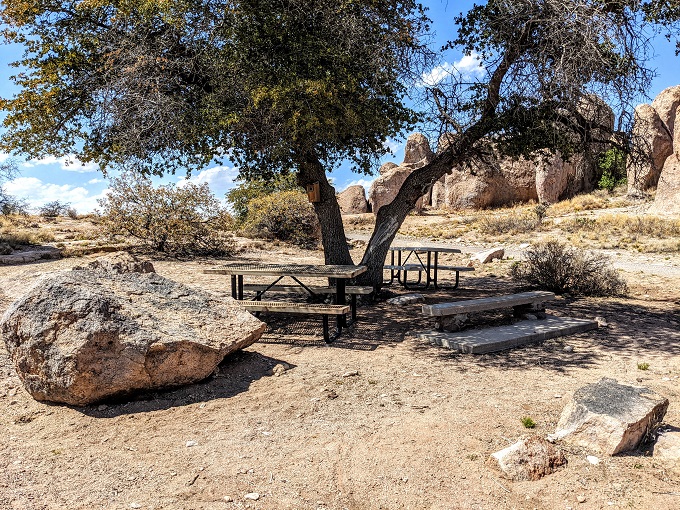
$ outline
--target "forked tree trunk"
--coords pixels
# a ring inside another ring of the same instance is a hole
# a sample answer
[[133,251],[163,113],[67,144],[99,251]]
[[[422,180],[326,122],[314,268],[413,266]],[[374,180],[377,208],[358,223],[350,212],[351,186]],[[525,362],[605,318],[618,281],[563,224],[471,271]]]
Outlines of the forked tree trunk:
[[304,187],[318,181],[320,189],[320,202],[312,203],[321,226],[322,242],[326,264],[354,265],[346,239],[340,208],[336,196],[335,189],[328,181],[322,164],[315,154],[307,153],[298,156],[298,184]]

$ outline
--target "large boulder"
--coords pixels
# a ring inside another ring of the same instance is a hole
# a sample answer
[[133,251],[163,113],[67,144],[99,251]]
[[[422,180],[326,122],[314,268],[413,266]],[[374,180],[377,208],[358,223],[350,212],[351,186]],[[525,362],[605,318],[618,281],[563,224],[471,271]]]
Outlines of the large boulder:
[[522,158],[515,159],[511,158],[503,158],[499,163],[500,171],[511,190],[513,195],[512,202],[527,202],[538,199],[536,184],[536,164],[532,161],[528,159]]
[[[77,405],[86,405],[106,398],[128,394],[141,390],[152,390],[188,384],[204,379],[211,374],[227,354],[253,344],[264,332],[265,324],[244,311],[235,300],[216,296],[169,280],[153,272],[129,272],[131,265],[103,262],[96,266],[46,275],[21,298],[11,305],[0,321],[0,330],[16,370],[26,389],[35,399]],[[148,271],[149,267],[142,263],[138,269]]]
[[674,153],[667,158],[662,170],[658,183],[655,200],[649,211],[660,214],[680,214],[680,158],[677,153]]
[[562,451],[541,437],[534,436],[520,439],[517,443],[490,455],[486,463],[499,471],[503,477],[515,481],[535,481],[554,472],[566,464],[567,460]]
[[[413,168],[408,166],[397,166],[392,168],[375,180],[370,187],[368,195],[368,202],[370,203],[372,212],[377,215],[380,208],[391,203],[398,193],[407,177],[413,172]],[[418,199],[415,209],[419,211],[422,207],[422,199]]]
[[[575,172],[575,166],[573,161],[568,162],[563,159],[559,153],[541,158],[536,168],[536,184],[537,196],[540,203],[544,203],[551,204],[557,202],[565,194],[570,182],[574,180]],[[577,158],[577,156],[573,156],[572,159]]]
[[368,203],[367,201],[364,187],[360,185],[354,185],[349,187],[337,195],[337,201],[343,214],[362,214],[368,212]]
[[387,162],[380,166],[379,173],[380,175],[384,175],[388,173],[393,169],[399,167],[397,166],[400,166],[393,162]]
[[615,379],[603,378],[599,382],[585,386],[575,392],[573,399],[564,409],[558,422],[556,431],[550,438],[575,444],[594,452],[606,455],[612,455],[636,449],[643,440],[650,437],[665,415],[669,404],[668,400],[646,388],[619,384]]
[[437,209],[443,208],[445,205],[446,190],[445,183],[445,178],[442,178],[434,183],[431,192],[431,204],[432,208]]
[[680,85],[665,88],[651,103],[654,110],[655,110],[666,127],[669,133],[674,133],[678,109],[680,106]]
[[434,155],[430,147],[427,137],[420,133],[414,133],[408,137],[406,144],[404,160],[402,165],[411,165],[415,167],[419,167],[423,166],[431,161]]
[[666,160],[673,152],[673,137],[655,109],[650,104],[643,104],[636,107],[632,137],[632,142],[636,148],[636,152],[629,157],[626,170],[629,194],[646,190],[657,185]]

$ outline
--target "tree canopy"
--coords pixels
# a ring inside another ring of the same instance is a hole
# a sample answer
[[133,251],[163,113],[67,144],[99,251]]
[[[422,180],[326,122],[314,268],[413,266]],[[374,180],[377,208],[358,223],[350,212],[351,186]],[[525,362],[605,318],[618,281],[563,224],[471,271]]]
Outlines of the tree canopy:
[[8,112],[1,148],[33,157],[76,155],[83,161],[97,161],[103,169],[112,164],[132,164],[143,172],[161,174],[187,168],[200,168],[225,155],[237,161],[243,176],[267,175],[297,167],[296,155],[313,153],[327,168],[348,157],[362,171],[370,171],[373,160],[386,152],[384,141],[414,123],[417,115],[403,103],[406,88],[402,79],[413,71],[413,60],[427,55],[419,36],[427,24],[421,6],[410,0],[285,0],[3,0],[0,15],[6,25],[5,40],[23,44],[27,50],[17,65],[24,69],[13,78],[21,90],[15,97],[2,99],[0,107]]

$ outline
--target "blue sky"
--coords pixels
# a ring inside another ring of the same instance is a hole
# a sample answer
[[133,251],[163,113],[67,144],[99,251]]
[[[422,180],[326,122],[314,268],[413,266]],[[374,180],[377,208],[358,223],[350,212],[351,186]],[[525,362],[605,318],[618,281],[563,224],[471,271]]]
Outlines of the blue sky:
[[[81,214],[97,209],[97,200],[106,195],[108,182],[94,165],[83,165],[74,158],[50,158],[38,161],[27,161],[18,157],[20,176],[4,184],[8,193],[27,200],[33,208],[54,200],[68,202]],[[655,80],[648,95],[653,98],[664,88],[680,84],[680,57],[674,56],[674,45],[659,36],[654,42],[655,56],[653,64],[659,75]],[[435,33],[434,48],[438,47],[454,32],[453,18],[473,5],[473,1],[424,0],[423,4],[429,7]],[[219,199],[231,188],[238,171],[226,161],[223,166],[212,166],[192,175],[191,180],[198,183],[207,182]],[[0,46],[0,97],[11,97],[16,90],[8,78],[17,71],[7,64],[19,58],[21,51],[18,47]],[[455,51],[449,51],[444,57],[441,66],[431,71],[434,75],[452,67],[471,73],[475,73],[476,61]],[[353,184],[361,184],[368,186],[375,177],[353,174],[346,165],[330,174],[338,192]],[[402,162],[403,158],[404,140],[390,140],[389,145],[394,155],[385,157],[384,161]],[[169,182],[179,182],[185,179],[184,175],[177,174],[163,179],[155,179],[156,183]],[[0,152],[0,163],[9,156]],[[379,171],[375,168],[376,177]]]

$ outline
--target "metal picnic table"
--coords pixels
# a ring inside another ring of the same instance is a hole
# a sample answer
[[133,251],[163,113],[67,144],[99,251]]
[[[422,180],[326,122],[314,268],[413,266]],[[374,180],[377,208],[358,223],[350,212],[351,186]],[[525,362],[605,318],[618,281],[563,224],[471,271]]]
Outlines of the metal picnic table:
[[[422,271],[426,273],[425,289],[429,287],[432,282],[434,289],[438,288],[437,280],[439,267],[438,259],[440,253],[461,253],[461,249],[430,246],[394,246],[389,248],[391,255],[391,264],[385,268],[390,270],[390,283],[393,283],[395,276],[399,283],[408,288],[407,276],[409,270],[419,272],[417,284],[421,283]],[[465,268],[453,268],[456,272],[456,284],[454,288],[458,286],[459,271]],[[409,259],[414,255],[416,260],[408,264]],[[421,255],[427,253],[426,261],[422,260]],[[397,260],[395,265],[395,252],[397,255]],[[403,271],[403,281],[401,275]],[[403,254],[406,254],[404,259]]]

